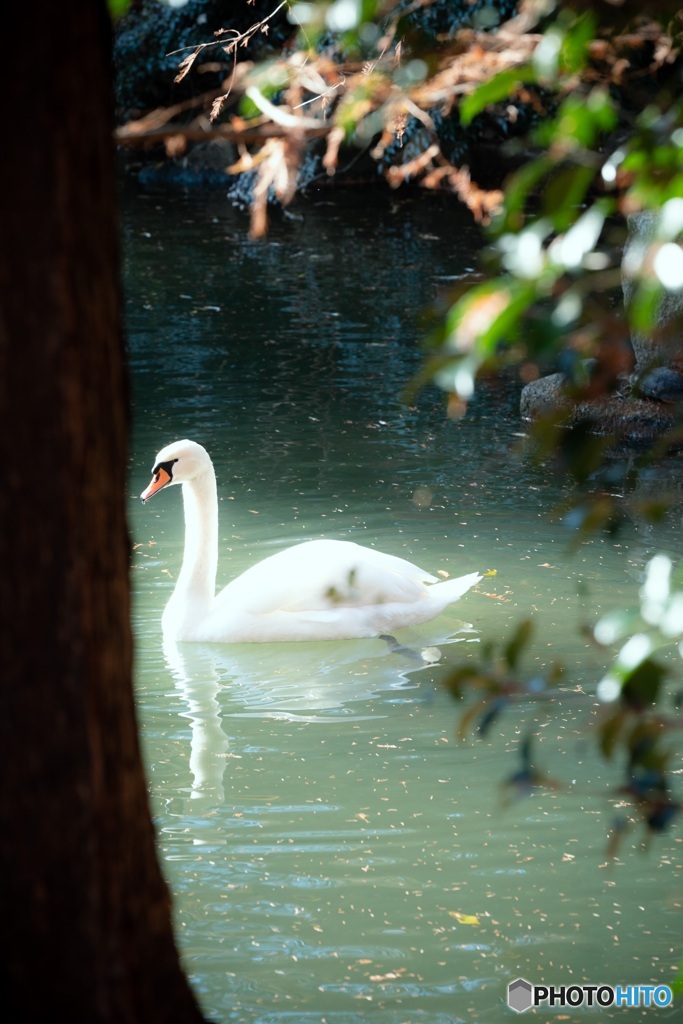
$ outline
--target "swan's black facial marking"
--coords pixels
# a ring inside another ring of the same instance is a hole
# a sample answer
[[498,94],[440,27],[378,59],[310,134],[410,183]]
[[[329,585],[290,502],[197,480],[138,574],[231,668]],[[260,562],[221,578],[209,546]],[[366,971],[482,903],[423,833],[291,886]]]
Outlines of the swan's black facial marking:
[[172,483],[173,477],[173,466],[178,460],[177,458],[165,462],[161,462],[156,465],[152,472],[152,480],[150,484],[141,495],[141,499],[144,503],[156,493],[164,487]]
[[157,464],[152,471],[153,476],[157,476],[160,470],[164,470],[167,474],[169,478],[169,481],[172,480],[173,472],[173,465],[178,462],[177,458]]

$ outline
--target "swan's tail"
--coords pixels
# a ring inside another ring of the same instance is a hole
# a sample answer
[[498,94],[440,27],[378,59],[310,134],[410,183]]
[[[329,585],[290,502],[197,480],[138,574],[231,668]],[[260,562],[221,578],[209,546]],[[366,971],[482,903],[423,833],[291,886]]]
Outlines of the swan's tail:
[[450,579],[434,584],[429,587],[429,591],[442,605],[444,607],[456,601],[483,578],[480,573],[474,572],[461,577]]

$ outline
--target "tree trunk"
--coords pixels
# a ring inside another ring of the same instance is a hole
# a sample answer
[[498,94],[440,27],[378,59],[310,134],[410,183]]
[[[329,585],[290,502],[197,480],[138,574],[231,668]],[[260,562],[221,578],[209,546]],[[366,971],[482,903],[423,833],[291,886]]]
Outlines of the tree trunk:
[[120,321],[115,173],[112,143],[110,32],[104,0],[40,1],[13,5],[3,19],[5,41],[0,107],[6,142],[0,169],[2,259],[0,264],[0,714],[3,766],[0,845],[3,1007],[11,1022],[61,1022],[194,1022],[202,1019],[179,963],[172,934],[168,893],[158,866],[136,728],[132,689],[126,521],[127,429],[126,379]]

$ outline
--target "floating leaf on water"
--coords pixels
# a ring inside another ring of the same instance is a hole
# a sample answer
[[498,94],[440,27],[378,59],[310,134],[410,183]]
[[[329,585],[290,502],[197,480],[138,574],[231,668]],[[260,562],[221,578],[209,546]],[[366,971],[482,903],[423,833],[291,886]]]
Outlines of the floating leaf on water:
[[480,925],[480,918],[476,915],[465,914],[457,911],[450,911],[448,916],[455,918],[460,924],[476,926]]

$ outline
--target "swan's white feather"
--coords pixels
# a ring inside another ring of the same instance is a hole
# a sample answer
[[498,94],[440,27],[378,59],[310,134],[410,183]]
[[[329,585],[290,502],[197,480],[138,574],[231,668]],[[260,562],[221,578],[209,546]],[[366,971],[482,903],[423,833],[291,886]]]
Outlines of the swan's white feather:
[[270,556],[248,569],[224,588],[217,596],[217,606],[231,605],[236,599],[244,609],[254,613],[265,614],[278,610],[291,612],[321,610],[336,606],[354,607],[391,602],[409,602],[420,599],[424,590],[423,583],[435,579],[406,560],[349,542],[323,539],[301,543]]

